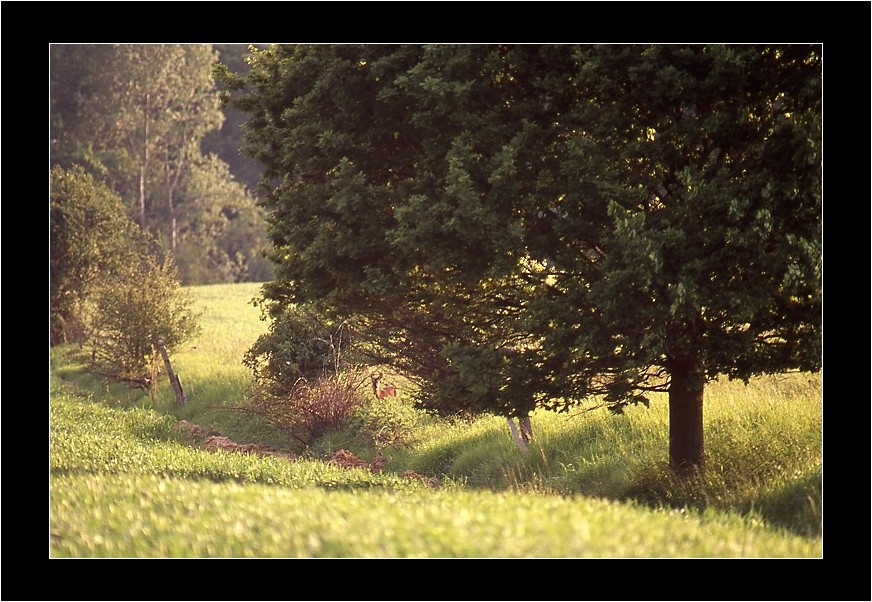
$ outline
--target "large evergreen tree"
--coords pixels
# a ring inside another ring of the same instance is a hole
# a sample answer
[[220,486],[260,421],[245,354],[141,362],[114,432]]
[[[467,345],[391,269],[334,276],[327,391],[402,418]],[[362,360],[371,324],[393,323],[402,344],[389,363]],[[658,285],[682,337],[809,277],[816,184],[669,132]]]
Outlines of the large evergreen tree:
[[235,104],[249,115],[245,151],[262,163],[278,279],[265,291],[278,316],[289,303],[313,302],[337,315],[356,318],[360,331],[378,341],[385,357],[423,382],[423,403],[445,411],[468,409],[524,418],[536,406],[564,409],[598,396],[616,412],[653,391],[669,391],[670,459],[675,467],[703,462],[702,403],[705,383],[721,374],[737,378],[792,369],[817,370],[821,365],[821,56],[818,46],[546,46],[278,46],[250,54],[251,73],[244,77],[223,76],[228,87],[246,91]]

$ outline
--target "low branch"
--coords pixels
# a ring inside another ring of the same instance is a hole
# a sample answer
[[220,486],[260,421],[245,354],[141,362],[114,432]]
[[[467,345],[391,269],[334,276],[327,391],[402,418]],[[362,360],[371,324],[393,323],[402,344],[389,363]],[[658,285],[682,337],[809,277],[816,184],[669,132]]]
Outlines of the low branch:
[[150,386],[150,379],[147,377],[141,377],[139,378],[122,376],[117,374],[104,372],[94,369],[89,369],[89,372],[97,376],[124,383],[134,388],[139,388],[147,391]]

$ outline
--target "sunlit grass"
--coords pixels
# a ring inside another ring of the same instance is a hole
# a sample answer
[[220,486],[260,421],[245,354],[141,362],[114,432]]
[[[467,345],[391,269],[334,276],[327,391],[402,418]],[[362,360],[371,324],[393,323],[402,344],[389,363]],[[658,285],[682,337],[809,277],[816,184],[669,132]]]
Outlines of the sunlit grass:
[[[199,286],[191,289],[196,300],[196,310],[202,313],[201,332],[174,354],[173,362],[177,372],[182,375],[186,391],[191,401],[202,407],[226,403],[234,404],[240,402],[240,395],[251,380],[251,373],[242,363],[244,355],[258,337],[267,330],[267,324],[260,320],[260,310],[250,302],[260,293],[260,284],[247,283],[243,284]],[[161,401],[172,402],[172,393],[167,386],[162,392]]]
[[473,487],[576,493],[618,500],[637,500],[654,506],[712,508],[744,514],[754,512],[773,523],[813,537],[821,532],[822,398],[820,374],[793,374],[756,378],[747,386],[740,382],[718,381],[706,388],[704,419],[707,461],[703,468],[689,476],[677,477],[668,467],[668,404],[665,395],[653,397],[650,408],[632,407],[619,417],[602,411],[562,414],[540,411],[533,414],[534,440],[527,454],[521,454],[511,440],[505,420],[493,417],[451,429],[440,428],[410,448],[392,453],[395,462],[406,462],[419,471],[448,475]]
[[243,396],[251,381],[251,372],[242,362],[245,353],[269,326],[261,318],[261,311],[251,303],[259,295],[262,283],[242,283],[189,287],[195,302],[194,311],[200,314],[201,332],[172,353],[171,359],[174,370],[180,378],[188,398],[187,406],[178,406],[173,390],[165,377],[158,383],[156,400],[152,401],[146,392],[90,375],[84,369],[84,363],[75,347],[52,349],[52,372],[100,396],[106,404],[127,407],[156,408],[177,418],[197,422],[208,429],[218,431],[240,443],[255,442],[280,446],[287,441],[285,436],[269,425],[237,410],[243,405]]
[[[723,380],[707,385],[704,410],[707,461],[703,469],[680,479],[668,469],[668,408],[665,396],[653,396],[651,408],[632,407],[621,417],[598,411],[562,414],[540,411],[533,415],[534,441],[526,455],[515,448],[504,419],[493,417],[452,424],[429,417],[421,420],[405,445],[382,450],[352,448],[366,460],[378,453],[388,456],[385,475],[346,470],[315,460],[294,462],[229,453],[209,453],[191,447],[172,428],[181,417],[244,443],[253,442],[281,447],[285,435],[238,410],[251,377],[241,358],[267,326],[250,301],[260,293],[259,283],[191,287],[202,316],[202,332],[171,355],[190,399],[180,407],[164,378],[153,401],[143,392],[88,375],[76,347],[58,347],[51,350],[52,551],[57,556],[467,556],[500,557],[819,556],[821,552],[822,395],[820,374],[794,374],[757,378],[748,385]],[[552,508],[553,515],[589,529],[565,541],[556,523],[538,513],[540,507]],[[350,441],[337,432],[316,443],[312,456],[322,458]],[[407,469],[442,479],[444,489],[436,491],[397,475]],[[142,511],[120,500],[135,499],[137,490],[143,491]],[[331,519],[347,527],[345,536],[331,526]],[[279,533],[273,521],[296,525]],[[615,536],[606,541],[597,535],[610,529]]]
[[690,557],[815,557],[822,553],[818,542],[770,530],[752,521],[726,516],[697,517],[679,512],[652,512],[643,508],[587,498],[569,499],[538,494],[443,491],[332,490],[315,487],[291,488],[264,485],[170,479],[156,475],[111,476],[89,474],[58,477],[53,482],[51,543],[53,557],[206,557],[453,558],[457,557],[508,558],[616,557],[623,558]]
[[378,474],[311,461],[296,461],[231,453],[210,453],[188,447],[174,438],[171,419],[152,410],[107,408],[56,383],[51,404],[50,454],[51,458],[50,546],[53,557],[390,557],[819,557],[821,542],[769,528],[759,519],[711,512],[655,511],[639,506],[585,497],[526,492],[493,492],[469,490],[448,482],[437,490],[391,473]]

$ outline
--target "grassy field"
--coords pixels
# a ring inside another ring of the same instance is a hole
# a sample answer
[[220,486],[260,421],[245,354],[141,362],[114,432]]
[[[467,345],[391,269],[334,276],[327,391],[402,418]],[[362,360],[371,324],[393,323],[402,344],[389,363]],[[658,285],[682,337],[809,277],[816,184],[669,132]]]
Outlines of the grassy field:
[[[793,374],[758,379],[750,384],[715,382],[706,389],[706,468],[679,480],[666,467],[668,420],[665,399],[654,399],[651,409],[633,408],[621,417],[598,411],[571,416],[540,412],[533,416],[535,443],[525,455],[514,447],[504,421],[494,417],[454,425],[419,414],[409,407],[374,408],[373,415],[402,416],[411,427],[402,445],[379,449],[352,428],[326,436],[297,460],[197,449],[174,426],[182,418],[241,442],[288,447],[284,434],[238,410],[250,378],[241,357],[266,326],[249,301],[258,294],[258,284],[194,287],[202,315],[203,331],[172,357],[191,400],[187,407],[176,406],[169,384],[162,382],[156,402],[140,391],[99,380],[85,373],[75,348],[52,349],[50,385],[50,556],[55,557],[423,557],[814,558],[822,556],[822,463],[821,374]],[[387,458],[383,473],[341,468],[323,461],[341,447],[368,461],[378,454]],[[401,475],[407,470],[440,479],[438,489]]]

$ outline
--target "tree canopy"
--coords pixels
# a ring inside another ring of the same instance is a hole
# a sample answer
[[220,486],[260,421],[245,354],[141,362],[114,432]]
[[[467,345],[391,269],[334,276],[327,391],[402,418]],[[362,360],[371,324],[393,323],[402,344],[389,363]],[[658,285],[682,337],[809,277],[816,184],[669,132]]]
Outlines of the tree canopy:
[[647,391],[670,392],[670,458],[675,467],[703,462],[702,407],[704,383],[720,375],[747,380],[755,374],[821,367],[821,48],[813,45],[578,45],[278,46],[250,51],[247,76],[222,75],[227,88],[238,91],[233,104],[248,114],[243,150],[261,163],[277,280],[264,289],[277,317],[291,303],[310,302],[337,316],[355,319],[359,334],[377,341],[383,357],[422,382],[422,403],[446,412],[462,409],[522,417],[537,407],[565,410],[595,398],[619,412],[629,403],[647,403]]
[[[254,198],[215,157],[204,153],[201,143],[207,134],[218,130],[224,118],[212,71],[219,57],[210,44],[57,44],[51,46],[51,118],[52,164],[67,167],[80,164],[120,196],[130,216],[145,230],[161,241],[166,253],[174,256],[186,283],[198,283],[205,274],[228,281],[269,278],[262,259],[264,223]],[[223,220],[204,220],[203,213],[223,216]],[[209,221],[212,232],[203,237],[203,221]]]

